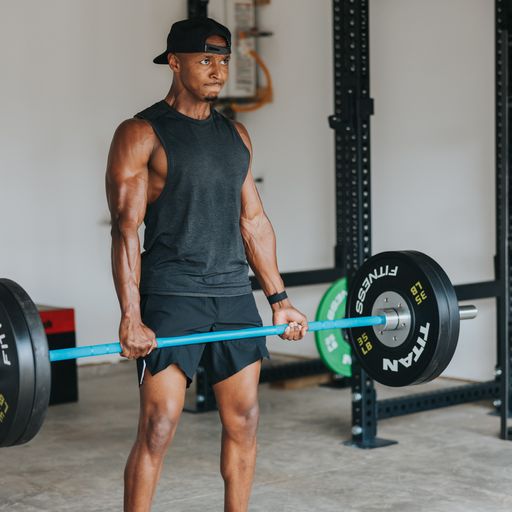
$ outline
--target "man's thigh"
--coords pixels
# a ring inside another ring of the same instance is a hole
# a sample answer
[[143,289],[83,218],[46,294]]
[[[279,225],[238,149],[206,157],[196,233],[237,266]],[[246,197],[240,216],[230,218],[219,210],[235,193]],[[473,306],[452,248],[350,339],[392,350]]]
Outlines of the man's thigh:
[[261,365],[261,360],[257,360],[231,376],[213,385],[220,416],[222,421],[229,421],[231,415],[239,416],[243,416],[257,407],[258,403],[258,390]]
[[148,412],[153,412],[154,409],[167,409],[171,412],[182,412],[187,384],[187,378],[183,371],[176,364],[172,364],[163,370],[153,375],[149,371],[145,376],[143,383],[140,387],[140,392],[141,408]]

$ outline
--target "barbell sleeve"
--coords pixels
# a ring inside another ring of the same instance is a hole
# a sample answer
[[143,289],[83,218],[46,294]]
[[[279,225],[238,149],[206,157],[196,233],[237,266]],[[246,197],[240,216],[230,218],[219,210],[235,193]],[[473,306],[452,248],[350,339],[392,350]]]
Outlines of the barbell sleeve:
[[[246,329],[226,331],[217,331],[165,338],[157,338],[158,348],[189,345],[219,341],[224,341],[282,334],[289,324],[279,324],[281,325],[265,326]],[[120,343],[113,343],[67,348],[49,351],[50,362],[119,353],[122,351]],[[351,318],[345,318],[336,320],[318,321],[309,322],[308,331],[314,331],[380,325],[386,323],[386,315]]]
[[467,305],[463,306],[459,306],[459,312],[460,320],[475,319],[478,313],[478,310],[476,306],[472,305]]

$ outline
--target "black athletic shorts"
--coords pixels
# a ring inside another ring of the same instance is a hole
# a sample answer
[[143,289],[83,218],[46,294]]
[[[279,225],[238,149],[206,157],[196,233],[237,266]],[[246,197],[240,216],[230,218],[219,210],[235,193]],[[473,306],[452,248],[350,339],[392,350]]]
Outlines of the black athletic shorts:
[[[149,294],[141,296],[141,309],[143,322],[156,333],[156,337],[169,337],[214,331],[233,330],[262,326],[262,321],[257,309],[253,294],[229,297],[205,297]],[[145,371],[149,371],[153,375],[173,364],[178,365],[187,377],[187,387],[189,387],[198,366],[204,367],[210,383],[215,384],[231,376],[250,364],[265,357],[269,358],[265,336],[254,338],[206,343],[184,346],[155,349],[146,357],[137,359],[137,366],[139,385],[143,382]]]

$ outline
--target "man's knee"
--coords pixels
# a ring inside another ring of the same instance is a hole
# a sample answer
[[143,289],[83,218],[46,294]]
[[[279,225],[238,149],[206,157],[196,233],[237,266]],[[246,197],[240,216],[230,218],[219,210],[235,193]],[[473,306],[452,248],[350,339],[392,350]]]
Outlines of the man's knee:
[[146,413],[143,419],[139,435],[139,442],[143,442],[151,453],[157,455],[161,455],[165,452],[173,437],[177,427],[181,411],[178,410],[174,404],[167,404],[164,406],[160,406]]
[[259,417],[259,407],[257,402],[243,407],[235,407],[226,412],[223,416],[223,420],[222,422],[225,433],[232,439],[237,442],[242,442],[249,443],[253,442],[257,432]]

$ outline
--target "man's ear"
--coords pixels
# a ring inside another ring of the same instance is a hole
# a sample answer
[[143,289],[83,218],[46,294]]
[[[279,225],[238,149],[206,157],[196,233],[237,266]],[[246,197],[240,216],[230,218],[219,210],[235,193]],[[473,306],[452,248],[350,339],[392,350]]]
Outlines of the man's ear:
[[169,66],[173,72],[179,72],[181,64],[177,55],[172,53],[169,53],[167,57]]

